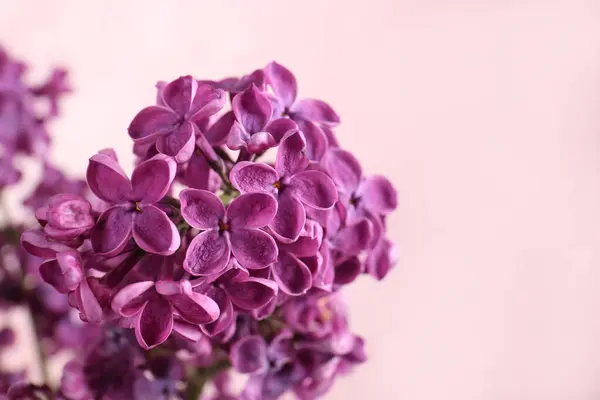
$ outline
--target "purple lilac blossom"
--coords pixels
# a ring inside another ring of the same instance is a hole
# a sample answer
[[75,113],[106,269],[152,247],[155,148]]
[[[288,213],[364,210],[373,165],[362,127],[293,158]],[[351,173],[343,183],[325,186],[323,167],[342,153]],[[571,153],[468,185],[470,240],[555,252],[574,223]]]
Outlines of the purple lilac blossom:
[[[341,120],[329,105],[321,100],[299,99],[296,79],[288,69],[275,62],[241,77],[202,81],[187,75],[170,82],[158,82],[156,103],[141,110],[132,120],[127,131],[134,142],[135,166],[130,179],[123,171],[113,150],[103,149],[90,158],[85,181],[70,179],[48,162],[44,150],[49,142],[45,122],[58,114],[60,97],[70,89],[63,69],[56,69],[45,84],[29,87],[23,82],[24,66],[0,51],[0,142],[7,156],[2,159],[0,189],[21,179],[13,157],[19,153],[39,157],[44,168],[42,181],[24,203],[34,211],[40,228],[7,227],[0,231],[0,254],[6,257],[0,280],[0,306],[26,305],[32,310],[38,335],[45,340],[44,356],[70,348],[75,356],[66,366],[57,391],[24,382],[24,375],[0,374],[0,396],[42,396],[58,400],[116,399],[155,400],[166,398],[190,400],[271,400],[291,392],[301,399],[315,399],[325,394],[339,377],[366,360],[363,339],[350,330],[348,311],[342,300],[342,288],[366,273],[380,280],[389,274],[396,260],[396,247],[386,235],[386,224],[398,201],[392,182],[381,176],[365,176],[356,158],[340,144],[333,130]],[[238,392],[229,383],[230,369],[247,376],[247,384]],[[48,113],[35,115],[31,101],[47,100]],[[261,159],[269,148],[274,148],[274,162]],[[10,334],[0,334],[0,344],[11,345]],[[214,385],[213,396],[204,389]],[[18,268],[9,268],[13,258]]]

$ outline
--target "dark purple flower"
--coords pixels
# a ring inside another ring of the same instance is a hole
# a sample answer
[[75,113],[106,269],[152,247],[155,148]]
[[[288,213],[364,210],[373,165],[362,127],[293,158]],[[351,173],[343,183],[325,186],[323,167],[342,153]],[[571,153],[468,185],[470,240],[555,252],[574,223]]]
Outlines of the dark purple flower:
[[216,113],[223,108],[226,101],[225,91],[206,84],[200,84],[190,76],[183,76],[165,85],[159,92],[160,99],[157,105],[144,108],[135,116],[128,129],[130,137],[137,143],[151,143],[156,142],[156,147],[159,152],[172,157],[179,163],[188,161],[195,149],[196,135],[201,134],[195,123]]
[[[208,324],[215,321],[219,315],[219,307],[210,297],[193,291],[189,281],[141,281],[125,286],[112,299],[112,309],[122,316],[128,318],[134,317],[134,326],[137,340],[143,348],[148,349],[163,343],[169,336],[173,330],[177,330],[181,326],[185,329],[190,325],[198,326],[204,324]],[[177,325],[175,321],[183,321],[182,325]],[[187,336],[187,332],[182,332],[183,336]]]
[[232,106],[236,121],[233,125],[230,132],[227,143],[228,147],[235,150],[245,149],[250,153],[259,153],[277,145],[288,131],[297,129],[296,123],[288,118],[280,118],[272,119],[273,110],[270,99],[253,84],[249,88],[234,97],[232,101]]
[[93,228],[91,238],[94,251],[99,254],[112,255],[119,253],[125,246],[132,236],[139,247],[151,253],[166,255],[173,254],[180,246],[180,237],[176,227],[163,210],[153,205],[163,198],[169,189],[175,175],[176,165],[173,160],[162,155],[158,155],[136,167],[130,181],[121,169],[117,161],[108,155],[99,153],[90,158],[87,174],[87,180],[92,192],[102,200],[113,205],[101,215]]
[[193,275],[212,275],[220,272],[227,266],[232,253],[243,267],[250,269],[258,269],[268,267],[277,257],[277,249],[274,239],[267,233],[259,229],[271,222],[277,210],[277,204],[274,198],[266,194],[258,193],[244,194],[233,200],[226,209],[220,199],[214,194],[208,191],[193,189],[186,189],[180,193],[181,205],[181,213],[186,222],[195,228],[204,231],[193,239],[188,248],[184,264],[184,268]]
[[331,178],[321,171],[308,169],[309,161],[305,153],[305,140],[300,132],[296,131],[287,134],[280,144],[274,168],[266,164],[246,162],[241,162],[235,165],[230,174],[231,183],[242,193],[262,192],[271,194],[278,199],[278,209],[275,217],[269,226],[276,235],[283,241],[294,241],[298,238],[306,220],[306,206],[318,209],[329,209],[333,207],[338,198],[337,190]]

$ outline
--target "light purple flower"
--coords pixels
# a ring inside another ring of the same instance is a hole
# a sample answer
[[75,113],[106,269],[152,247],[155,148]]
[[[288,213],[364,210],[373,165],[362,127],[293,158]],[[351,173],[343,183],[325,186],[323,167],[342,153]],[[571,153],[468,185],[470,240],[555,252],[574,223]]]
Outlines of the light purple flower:
[[307,99],[297,100],[297,83],[293,74],[287,69],[274,61],[265,66],[264,70],[267,81],[280,101],[285,114],[290,116],[291,119],[306,120],[321,124],[333,126],[339,124],[340,120],[338,116],[332,108],[326,103],[322,101],[313,99]]
[[307,220],[299,237],[294,243],[278,243],[279,249],[279,256],[277,261],[272,265],[272,274],[274,279],[281,290],[285,293],[292,296],[297,296],[306,293],[312,286],[313,276],[317,276],[322,265],[322,258],[319,253],[323,238],[323,230],[319,224],[311,220]]
[[240,373],[251,374],[250,378],[242,394],[242,398],[252,400],[275,400],[295,385],[300,383],[306,375],[306,371],[295,359],[295,352],[292,341],[292,332],[284,328],[268,345],[264,338],[258,335],[244,336],[234,343],[230,351],[230,358],[233,368]]
[[270,101],[266,94],[262,93],[253,83],[249,88],[234,97],[232,101],[232,106],[236,121],[232,126],[227,143],[229,148],[236,150],[244,148],[250,153],[259,153],[277,145],[288,131],[297,129],[296,123],[288,118],[282,118],[272,119],[273,109]]
[[41,264],[39,271],[43,280],[52,286],[61,293],[68,293],[73,305],[79,310],[82,320],[94,323],[101,323],[103,316],[103,309],[96,295],[92,289],[92,278],[87,278],[83,267],[83,263],[79,253],[69,249],[63,249],[55,254],[55,258],[48,260]]
[[390,181],[385,177],[376,175],[363,179],[362,173],[362,169],[358,161],[350,152],[338,148],[334,148],[329,150],[324,161],[326,169],[338,187],[340,192],[340,196],[355,209],[362,211],[368,211],[376,215],[387,215],[397,208],[397,194]]
[[[137,340],[143,348],[148,349],[163,343],[169,336],[173,329],[177,331],[179,327],[186,328],[190,325],[197,326],[213,322],[219,317],[219,307],[210,297],[193,291],[190,282],[186,281],[142,281],[133,283],[122,288],[112,299],[112,309],[122,316],[129,318],[134,317],[134,326]],[[183,321],[182,326],[174,322]],[[181,332],[185,337],[188,332]]]
[[56,195],[49,199],[45,206],[36,211],[36,217],[44,226],[45,233],[51,238],[59,240],[66,240],[73,239],[94,227],[95,219],[92,215],[92,208],[90,203],[79,195],[65,193]]
[[309,161],[305,153],[306,143],[302,134],[298,130],[287,134],[282,141],[278,149],[275,168],[266,164],[246,162],[241,162],[235,165],[230,174],[231,183],[242,193],[252,193],[257,192],[268,193],[278,198],[278,209],[275,217],[269,226],[276,235],[283,241],[294,241],[298,238],[306,220],[306,211],[305,206],[323,210],[332,208],[339,197],[332,179],[321,171],[309,169]]
[[175,175],[176,165],[173,160],[162,155],[158,155],[136,167],[130,181],[126,176],[115,159],[108,155],[98,153],[90,159],[87,174],[87,180],[92,192],[102,200],[113,205],[101,214],[93,229],[91,238],[94,251],[99,254],[112,255],[119,253],[125,246],[132,235],[139,247],[149,252],[164,255],[173,254],[180,246],[180,237],[176,227],[166,214],[154,204],[162,199],[169,189]]
[[173,157],[179,163],[189,160],[195,148],[196,135],[202,135],[195,123],[216,113],[224,107],[226,100],[225,92],[207,84],[199,84],[192,76],[183,76],[165,85],[159,92],[159,100],[158,105],[144,108],[135,116],[128,129],[129,134],[135,143],[149,143],[156,142],[156,147],[159,152]]
[[184,268],[193,275],[211,275],[219,273],[227,266],[232,252],[242,267],[250,269],[258,269],[268,267],[277,257],[277,249],[274,239],[267,233],[259,229],[270,223],[277,211],[277,204],[274,198],[266,194],[258,193],[241,195],[232,201],[226,209],[220,199],[214,194],[205,190],[187,189],[180,193],[181,207],[181,213],[186,222],[195,228],[203,231],[192,240],[187,250]]
[[388,239],[382,238],[370,252],[365,263],[367,272],[378,280],[382,280],[394,266],[397,260],[397,247]]
[[[362,169],[357,159],[350,152],[337,148],[329,150],[323,160],[323,164],[338,188],[345,209],[342,214],[347,213],[347,216],[341,216],[351,222],[357,221],[362,218],[367,218],[372,224],[372,234],[369,247],[376,245],[384,233],[383,218],[397,208],[397,194],[391,182],[385,177],[376,175],[364,179],[362,173]],[[332,214],[333,219],[339,216]]]

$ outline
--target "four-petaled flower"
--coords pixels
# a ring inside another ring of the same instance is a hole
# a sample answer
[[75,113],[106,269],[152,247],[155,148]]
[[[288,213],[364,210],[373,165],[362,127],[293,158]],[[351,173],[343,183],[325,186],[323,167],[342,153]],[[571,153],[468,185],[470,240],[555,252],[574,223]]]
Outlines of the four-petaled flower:
[[208,191],[196,189],[186,189],[180,193],[181,207],[181,213],[186,222],[191,226],[203,231],[192,240],[188,248],[184,264],[184,268],[193,275],[211,275],[221,272],[228,264],[231,252],[235,256],[240,265],[249,269],[258,269],[265,268],[277,259],[277,247],[273,238],[267,233],[259,229],[270,223],[277,212],[277,203],[271,195],[260,193],[242,194],[231,202],[227,209],[216,195]]
[[244,149],[251,153],[259,153],[277,145],[288,131],[298,128],[290,118],[280,118],[272,119],[273,110],[271,102],[268,97],[253,84],[249,88],[234,97],[232,101],[232,106],[236,121],[232,126],[227,143],[228,147],[235,150]]
[[309,169],[309,160],[305,153],[305,139],[299,131],[291,131],[283,138],[279,147],[274,168],[266,164],[247,162],[241,162],[235,165],[230,174],[231,183],[242,193],[268,193],[278,198],[278,206],[277,213],[269,226],[280,240],[289,242],[294,241],[298,238],[306,220],[306,211],[305,206],[323,210],[329,209],[333,207],[338,198],[336,187],[330,177],[322,171]]
[[183,163],[190,159],[195,148],[196,135],[200,135],[199,140],[205,140],[196,123],[205,119],[221,110],[226,103],[226,95],[224,91],[207,84],[199,84],[192,76],[183,76],[165,85],[159,92],[158,105],[146,107],[135,116],[128,129],[129,134],[135,143],[156,143],[156,148],[160,153],[174,157],[178,163]]
[[131,180],[124,173],[116,160],[107,153],[99,153],[90,158],[87,174],[87,180],[90,188],[94,194],[112,206],[102,213],[92,230],[91,239],[94,251],[99,254],[112,255],[119,253],[125,246],[132,235],[139,247],[151,253],[166,255],[172,254],[180,247],[180,236],[176,227],[163,210],[155,205],[168,191],[175,175],[176,165],[172,159],[162,155],[158,155],[138,165],[133,172]]
[[146,281],[136,282],[124,287],[113,297],[111,305],[113,310],[123,317],[134,318],[134,325],[137,340],[143,348],[148,349],[163,343],[169,336],[173,330],[180,332],[183,336],[187,336],[190,326],[197,326],[215,321],[219,316],[219,307],[210,297],[193,291],[189,281],[176,281],[161,280],[157,281]]

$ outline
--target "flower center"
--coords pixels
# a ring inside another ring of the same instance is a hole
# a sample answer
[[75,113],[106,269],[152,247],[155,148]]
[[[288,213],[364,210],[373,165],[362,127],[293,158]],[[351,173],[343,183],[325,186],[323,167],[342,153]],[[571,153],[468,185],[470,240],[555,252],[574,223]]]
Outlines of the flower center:
[[139,201],[138,201],[136,202],[135,203],[135,207],[136,211],[141,211],[141,206]]
[[354,195],[353,195],[350,200],[349,202],[350,204],[351,205],[355,207],[357,206],[360,200],[360,198]]
[[228,230],[230,229],[230,225],[222,221],[219,221],[219,232],[229,231]]
[[275,182],[271,185],[275,188],[279,190],[280,188],[281,190],[282,185],[280,181],[279,180]]

